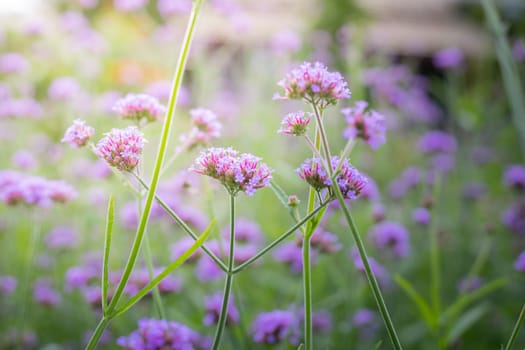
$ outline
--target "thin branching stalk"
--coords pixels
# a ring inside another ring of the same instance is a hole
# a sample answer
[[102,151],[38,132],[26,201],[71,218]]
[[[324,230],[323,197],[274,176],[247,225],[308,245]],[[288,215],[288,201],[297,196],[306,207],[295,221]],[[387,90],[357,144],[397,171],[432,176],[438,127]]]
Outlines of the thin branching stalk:
[[230,293],[233,281],[234,258],[235,238],[235,195],[230,193],[230,199],[229,203],[230,209],[230,237],[228,265],[221,310],[215,335],[212,348],[214,350],[218,350],[220,345],[224,329],[226,324],[228,311],[228,306],[230,297]]
[[113,195],[110,195],[108,205],[108,209],[106,221],[105,239],[104,246],[103,266],[101,283],[102,297],[102,306],[103,314],[106,315],[107,309],[108,290],[109,286],[108,278],[109,272],[109,259],[112,237],[113,226],[114,220],[114,199]]

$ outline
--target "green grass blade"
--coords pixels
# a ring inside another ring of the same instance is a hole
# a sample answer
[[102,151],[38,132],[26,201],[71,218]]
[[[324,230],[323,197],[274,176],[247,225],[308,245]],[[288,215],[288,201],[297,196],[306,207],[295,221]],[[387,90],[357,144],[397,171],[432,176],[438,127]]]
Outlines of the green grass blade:
[[394,277],[394,280],[398,285],[407,295],[417,307],[419,311],[425,322],[430,329],[434,329],[437,323],[435,316],[432,310],[429,305],[424,299],[421,294],[417,292],[411,283],[400,275],[396,274]]
[[372,350],[378,350],[381,346],[383,342],[384,341],[380,340],[372,347]]
[[109,199],[108,206],[106,222],[105,236],[104,245],[103,268],[102,273],[102,283],[101,287],[102,291],[102,309],[105,316],[107,309],[107,303],[109,283],[108,281],[109,261],[109,257],[111,245],[112,235],[114,220],[114,198],[112,194],[111,194]]
[[505,350],[509,350],[511,349],[517,335],[525,317],[525,303],[522,307],[521,311],[512,332],[510,337],[504,349]]
[[487,303],[482,303],[484,304],[478,305],[462,314],[460,318],[455,322],[451,328],[447,333],[446,338],[446,344],[449,345],[454,342],[465,332],[469,329],[489,311],[489,307]]

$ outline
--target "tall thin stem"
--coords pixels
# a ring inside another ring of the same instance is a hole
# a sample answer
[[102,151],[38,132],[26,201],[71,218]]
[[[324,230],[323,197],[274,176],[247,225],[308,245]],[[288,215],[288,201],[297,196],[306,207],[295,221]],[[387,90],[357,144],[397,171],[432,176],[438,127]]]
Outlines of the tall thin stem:
[[233,282],[234,255],[235,241],[235,195],[231,194],[229,204],[230,202],[230,238],[229,253],[227,274],[225,284],[223,298],[220,315],[213,343],[212,349],[215,350],[219,349],[220,344],[222,336],[226,323],[228,311],[228,307],[230,296],[231,287]]
[[518,318],[512,332],[510,337],[504,349],[505,350],[511,350],[513,344],[521,326],[525,318],[525,305],[524,303],[521,310]]
[[305,235],[303,238],[303,245],[302,249],[303,257],[303,278],[304,300],[304,316],[305,338],[305,350],[313,350],[312,318],[312,298],[311,279],[310,256],[310,245],[311,235]]

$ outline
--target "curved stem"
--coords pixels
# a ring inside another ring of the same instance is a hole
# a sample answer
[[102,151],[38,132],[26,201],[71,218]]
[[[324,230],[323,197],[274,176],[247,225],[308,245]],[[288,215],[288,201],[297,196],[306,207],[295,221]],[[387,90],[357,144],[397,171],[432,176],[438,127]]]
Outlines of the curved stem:
[[516,338],[522,323],[525,318],[525,303],[522,307],[521,311],[512,332],[510,337],[506,345],[504,350],[510,350]]
[[305,343],[304,350],[313,350],[312,318],[312,300],[311,279],[310,256],[310,243],[311,235],[308,235],[303,238],[303,245],[302,249],[303,257],[303,278],[304,300],[304,316],[305,338]]
[[220,315],[213,343],[212,349],[216,350],[219,348],[222,336],[226,323],[228,311],[228,307],[230,296],[231,287],[233,282],[234,253],[235,243],[235,196],[230,194],[230,239],[229,252],[228,267],[224,290],[223,298]]
[[90,340],[86,346],[85,350],[91,350],[95,349],[98,343],[101,336],[111,320],[111,318],[105,317],[103,317],[99,322],[92,335],[90,339]]

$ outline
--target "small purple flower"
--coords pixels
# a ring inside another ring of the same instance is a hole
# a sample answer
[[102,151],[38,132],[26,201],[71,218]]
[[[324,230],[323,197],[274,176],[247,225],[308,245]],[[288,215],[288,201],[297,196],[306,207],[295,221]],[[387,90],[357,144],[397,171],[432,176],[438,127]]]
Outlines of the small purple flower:
[[139,163],[145,140],[143,139],[143,135],[135,126],[131,126],[124,129],[112,129],[111,132],[105,134],[106,136],[97,143],[96,150],[97,156],[103,159],[111,166],[123,171],[131,172]]
[[512,231],[516,234],[521,235],[525,234],[525,199],[520,199],[504,211],[502,215],[502,219],[503,223],[508,229]]
[[317,229],[314,233],[311,238],[311,247],[318,249],[321,253],[332,254],[337,252],[337,251],[341,250],[342,246],[338,239],[338,236],[332,233],[325,231],[321,229]]
[[477,276],[468,276],[466,277],[461,279],[457,285],[457,289],[461,292],[465,293],[472,292],[478,289],[483,285],[484,281],[481,277]]
[[117,338],[117,345],[127,350],[156,350],[169,349],[192,350],[204,350],[203,340],[202,336],[185,325],[173,321],[152,319],[141,319],[138,323],[138,329],[127,336]]
[[277,53],[292,53],[297,52],[301,48],[302,44],[301,38],[299,34],[293,31],[289,30],[281,30],[273,35],[270,45],[272,50]]
[[248,195],[253,195],[257,189],[264,188],[270,184],[271,174],[271,170],[265,163],[261,162],[261,159],[250,154],[240,154],[231,148],[210,148],[201,152],[201,153],[190,170],[194,171],[199,174],[209,176],[219,181],[228,191],[231,195],[235,195],[240,191],[244,192]]
[[457,142],[454,136],[448,133],[440,131],[434,130],[427,133],[420,138],[417,144],[418,149],[423,153],[454,153],[457,148]]
[[150,0],[114,0],[114,6],[118,11],[125,12],[129,12],[139,10],[143,8],[147,3]]
[[428,209],[423,207],[419,207],[415,209],[414,209],[412,213],[412,220],[416,223],[424,226],[428,225],[431,219],[431,215]]
[[159,12],[163,17],[167,17],[171,15],[189,13],[191,10],[192,4],[191,0],[180,0],[176,1],[170,0],[158,0],[157,4],[157,8]]
[[[302,271],[303,263],[302,250],[301,246],[294,242],[288,242],[281,245],[275,249],[273,255],[276,261],[284,263],[289,265],[292,273],[299,273]],[[314,256],[312,260],[315,260],[315,256]]]
[[368,103],[364,101],[358,101],[353,108],[346,108],[340,111],[345,117],[347,127],[342,135],[346,138],[351,139],[359,138],[365,141],[372,149],[376,149],[386,141],[386,125],[384,116],[375,111],[376,110],[365,111],[368,105]]
[[453,68],[458,67],[462,65],[464,60],[464,55],[462,51],[458,48],[454,47],[450,47],[439,51],[435,54],[433,58],[433,62],[435,66],[442,69]]
[[126,96],[116,101],[115,105],[113,106],[113,110],[121,119],[129,119],[139,123],[158,121],[162,119],[166,112],[166,108],[162,105],[159,102],[156,98],[145,94],[127,94]]
[[36,281],[34,286],[33,295],[34,298],[37,303],[47,306],[55,306],[61,302],[61,296],[56,290],[52,288],[49,280],[41,278]]
[[68,227],[62,227],[60,226],[53,229],[46,235],[45,240],[46,246],[49,248],[53,248],[57,249],[64,248],[72,248],[78,245],[79,241],[79,237],[76,231]]
[[253,338],[255,342],[263,344],[274,345],[287,340],[290,344],[297,345],[299,341],[299,321],[292,311],[280,310],[275,310],[273,311],[259,314],[253,322],[252,325]]
[[[347,159],[344,159],[341,164],[341,169],[336,178],[337,183],[341,192],[346,199],[353,199],[357,198],[367,183],[366,177],[360,174],[359,171],[352,166]],[[305,181],[317,191],[319,191],[325,188],[329,188],[332,186],[332,182],[328,174],[324,168],[321,159],[317,158],[312,158],[306,160],[296,171],[301,179]],[[335,171],[340,160],[338,156],[333,156],[331,160],[332,169]]]
[[291,99],[303,99],[309,102],[317,104],[322,108],[335,103],[340,99],[350,98],[350,91],[347,86],[346,82],[339,72],[329,72],[325,66],[319,62],[311,63],[305,62],[298,68],[292,70],[286,77],[277,84],[285,90],[283,96],[275,95],[274,99],[286,100]]
[[65,142],[69,143],[73,147],[77,148],[85,146],[88,142],[93,136],[95,131],[93,127],[85,125],[85,121],[77,119],[73,121],[73,125],[69,127],[66,131],[64,136],[60,142]]
[[441,154],[436,154],[432,156],[431,161],[432,165],[432,169],[437,172],[444,174],[449,173],[454,168],[455,164],[455,160],[454,155],[443,153],[439,153]]
[[377,314],[373,311],[369,309],[364,309],[364,308],[356,311],[352,319],[352,323],[354,327],[358,330],[360,337],[366,339],[371,338],[374,334],[379,328],[379,324]]
[[517,259],[516,259],[514,263],[514,267],[517,271],[521,272],[525,272],[525,251],[521,252]]
[[180,139],[186,149],[191,149],[199,145],[206,146],[210,144],[212,139],[217,138],[221,136],[222,125],[219,121],[215,113],[210,110],[202,108],[190,110],[191,120],[193,127],[188,133],[181,135]]
[[79,95],[81,89],[79,84],[75,78],[69,77],[59,77],[52,81],[48,89],[48,95],[50,99],[57,101],[65,101],[70,100]]
[[313,116],[313,113],[305,113],[302,111],[290,113],[285,116],[281,122],[281,129],[278,130],[278,133],[281,133],[289,135],[299,136],[303,136],[307,131],[308,126]]
[[[256,245],[262,243],[263,239],[263,235],[259,224],[247,218],[240,217],[236,219],[235,228],[235,238],[236,242],[241,243],[252,244]],[[224,228],[221,233],[225,238],[229,240],[230,234],[229,228]]]
[[516,61],[521,62],[525,61],[525,47],[524,38],[522,38],[515,41],[512,50],[513,55],[516,60]]
[[15,290],[17,286],[17,279],[12,276],[7,275],[3,276],[0,276],[0,294],[4,295],[8,295],[12,294]]
[[33,154],[32,152],[25,150],[19,150],[13,155],[12,160],[13,164],[22,169],[27,170],[33,169],[37,167],[38,163],[37,159],[36,158]]
[[196,267],[195,273],[198,279],[204,282],[211,281],[215,281],[223,277],[223,272],[212,259],[207,256],[202,256],[199,260]]
[[462,197],[467,200],[477,200],[481,198],[481,197],[485,195],[487,190],[485,184],[484,184],[480,182],[476,182],[472,181],[472,182],[465,183],[462,190]]
[[81,289],[87,286],[91,282],[96,281],[100,274],[99,270],[92,266],[86,265],[88,266],[73,266],[67,270],[65,276],[65,280],[66,290]]
[[398,223],[389,221],[384,221],[372,227],[368,234],[376,246],[381,249],[391,249],[395,257],[406,257],[409,253],[410,249],[409,236],[408,231]]
[[[369,257],[368,259],[373,274],[377,278],[380,283],[388,283],[388,274],[384,267],[379,264],[375,259]],[[356,247],[353,247],[350,251],[350,257],[353,262],[356,269],[360,272],[364,274],[365,270],[363,262]]]
[[511,165],[506,168],[504,175],[504,182],[507,187],[513,189],[520,191],[525,190],[525,166],[515,164],[517,165]]
[[[220,313],[222,304],[222,294],[215,294],[206,298],[205,303],[205,307],[206,313],[203,321],[204,325],[208,326],[213,325],[218,323]],[[230,295],[228,306],[226,322],[227,325],[233,325],[239,322],[239,313],[233,301],[233,299]]]
[[7,53],[0,55],[0,74],[2,73],[6,74],[13,73],[22,73],[28,70],[30,66],[27,60],[23,55],[16,53]]

